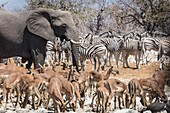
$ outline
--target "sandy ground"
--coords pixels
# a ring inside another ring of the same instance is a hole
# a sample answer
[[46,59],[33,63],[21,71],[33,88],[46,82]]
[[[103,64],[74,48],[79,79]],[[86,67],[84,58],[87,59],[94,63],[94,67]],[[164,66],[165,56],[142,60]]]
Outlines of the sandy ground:
[[[135,67],[134,63],[130,63],[130,68],[123,68],[121,61],[119,64],[119,68],[116,70],[119,70],[120,74],[115,76],[115,77],[124,82],[127,84],[132,78],[144,78],[151,77],[155,71],[159,69],[159,63],[157,62],[150,63],[147,65],[141,65],[141,68],[139,69],[135,69]],[[24,109],[20,108],[16,108],[16,109],[12,107],[11,103],[10,102],[7,106],[7,110],[5,112],[3,109],[3,105],[0,109],[0,113],[53,113],[53,109],[49,110],[44,109],[43,107],[39,107],[38,110],[32,110],[30,105],[26,105],[28,106]],[[92,113],[92,108],[90,107],[89,106],[91,102],[91,98],[86,98],[85,103],[85,108],[83,109],[79,109],[81,108],[76,109],[76,113]],[[130,112],[128,109],[120,110],[115,110],[111,109],[108,113],[138,113],[138,112],[134,110],[130,110]],[[87,62],[87,65],[85,69],[89,71],[91,70],[91,66],[90,62]],[[137,109],[141,109],[142,107],[140,103],[138,97],[137,99]],[[169,97],[170,96],[169,91],[170,93],[170,88],[168,87],[166,87],[166,93]],[[115,62],[112,63],[112,64],[114,67],[114,69],[116,69]],[[60,71],[61,69],[61,67],[57,67],[57,71]],[[74,112],[72,111],[68,112],[70,113]],[[106,67],[106,71],[108,68],[109,67]],[[148,110],[147,113],[150,113]],[[166,113],[165,111],[164,113]]]

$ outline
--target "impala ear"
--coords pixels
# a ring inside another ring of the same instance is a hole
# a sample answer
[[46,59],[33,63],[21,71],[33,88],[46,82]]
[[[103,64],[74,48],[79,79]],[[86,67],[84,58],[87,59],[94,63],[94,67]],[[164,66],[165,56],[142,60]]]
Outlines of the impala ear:
[[37,10],[31,14],[28,18],[26,22],[28,30],[32,33],[41,37],[47,40],[54,41],[56,37],[55,38],[55,34],[52,28],[51,29],[50,21],[51,23],[50,13],[52,13],[51,11],[47,10]]

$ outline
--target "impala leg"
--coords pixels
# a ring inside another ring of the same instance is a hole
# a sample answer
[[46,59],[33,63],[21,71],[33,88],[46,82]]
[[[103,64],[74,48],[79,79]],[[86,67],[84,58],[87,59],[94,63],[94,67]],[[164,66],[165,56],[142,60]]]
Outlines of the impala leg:
[[118,96],[118,107],[120,110],[121,107],[120,96]]
[[91,105],[92,109],[93,107],[94,100],[97,95],[97,93],[94,93],[92,97],[92,101]]
[[5,111],[7,106],[8,100],[8,91],[6,94],[6,101],[4,109]]
[[114,96],[114,109],[116,109],[116,96]]
[[15,107],[15,106],[12,99],[12,89],[10,89],[10,100],[12,104],[13,107]]

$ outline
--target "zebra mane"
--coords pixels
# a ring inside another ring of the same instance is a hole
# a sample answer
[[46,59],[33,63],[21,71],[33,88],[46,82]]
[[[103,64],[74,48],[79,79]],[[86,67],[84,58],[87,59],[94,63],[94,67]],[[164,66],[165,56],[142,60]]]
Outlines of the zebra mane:
[[131,33],[128,33],[122,36],[127,36],[131,35],[134,36],[134,32],[129,32]]

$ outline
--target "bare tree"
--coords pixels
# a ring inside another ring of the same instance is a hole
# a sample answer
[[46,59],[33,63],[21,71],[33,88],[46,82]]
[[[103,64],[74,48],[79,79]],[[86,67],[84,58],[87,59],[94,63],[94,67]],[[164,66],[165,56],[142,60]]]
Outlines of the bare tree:
[[114,5],[118,6],[119,12],[116,14],[119,22],[122,26],[120,27],[126,27],[130,25],[133,27],[139,26],[140,27],[146,31],[147,31],[151,34],[156,30],[160,30],[169,34],[165,28],[168,26],[167,24],[170,18],[170,4],[169,0],[118,0]]
[[67,10],[71,12],[72,12],[78,31],[80,35],[83,34],[91,32],[91,33],[98,34],[105,31],[113,31],[118,34],[124,34],[124,33],[136,30],[143,31],[148,31],[152,35],[153,31],[157,30],[170,34],[169,27],[170,29],[170,4],[169,0],[119,0],[112,2],[108,2],[108,0],[27,0],[28,6],[27,5],[27,10],[43,7],[56,9]]

